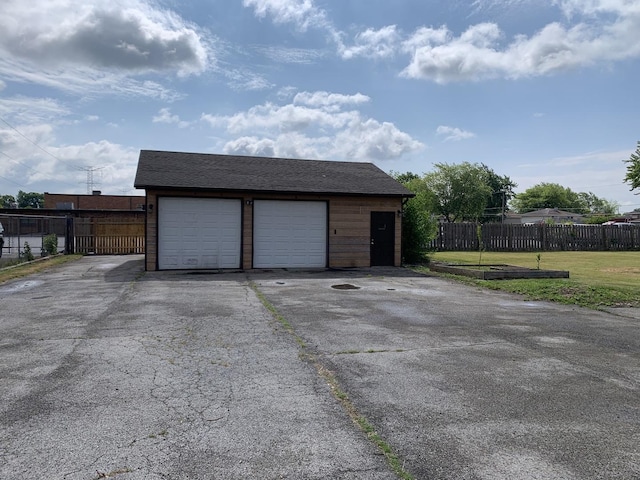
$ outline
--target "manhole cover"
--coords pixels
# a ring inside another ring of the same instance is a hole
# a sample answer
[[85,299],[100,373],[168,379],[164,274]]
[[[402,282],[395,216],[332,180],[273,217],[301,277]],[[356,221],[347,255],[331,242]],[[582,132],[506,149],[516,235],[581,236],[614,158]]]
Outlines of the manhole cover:
[[360,289],[360,287],[350,284],[338,284],[336,285],[332,285],[332,287],[330,288],[341,290],[355,290]]

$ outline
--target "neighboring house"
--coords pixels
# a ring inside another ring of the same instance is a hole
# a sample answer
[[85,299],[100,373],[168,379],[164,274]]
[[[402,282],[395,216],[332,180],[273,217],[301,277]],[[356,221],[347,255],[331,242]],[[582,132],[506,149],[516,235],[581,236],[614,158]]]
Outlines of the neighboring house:
[[510,212],[506,212],[504,218],[504,224],[516,224],[518,225],[523,223],[522,220],[522,215],[520,214]]
[[547,208],[538,210],[522,214],[520,217],[521,223],[525,224],[534,223],[554,223],[558,224],[567,223],[581,223],[584,219],[584,215],[552,208]]
[[626,221],[633,224],[640,224],[640,211],[635,210],[631,212],[627,212],[623,214],[625,218]]
[[44,209],[71,210],[124,210],[128,211],[144,209],[144,196],[102,195],[100,191],[93,191],[92,195],[68,194],[55,194],[44,192]]
[[194,269],[313,268],[363,267],[401,264],[401,220],[403,201],[413,195],[409,190],[371,163],[341,162],[142,150],[140,156],[134,186],[146,190],[146,270]]

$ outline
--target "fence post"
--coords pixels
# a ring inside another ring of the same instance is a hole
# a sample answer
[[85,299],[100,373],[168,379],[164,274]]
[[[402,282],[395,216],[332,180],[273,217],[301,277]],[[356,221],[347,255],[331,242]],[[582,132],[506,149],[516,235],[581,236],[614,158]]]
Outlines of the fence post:
[[74,248],[74,225],[73,218],[69,214],[65,218],[65,247],[64,254],[73,254],[75,249]]

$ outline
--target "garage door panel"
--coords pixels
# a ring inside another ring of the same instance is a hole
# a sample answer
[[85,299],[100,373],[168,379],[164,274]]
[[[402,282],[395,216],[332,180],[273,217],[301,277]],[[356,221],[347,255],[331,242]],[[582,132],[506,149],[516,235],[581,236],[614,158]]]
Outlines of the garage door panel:
[[299,201],[279,201],[255,200],[254,205],[254,255],[253,262],[255,268],[320,267],[326,267],[327,235],[327,207],[325,202]]
[[233,199],[219,199],[164,197],[158,200],[158,263],[160,269],[236,268],[240,268],[241,224],[241,201]]

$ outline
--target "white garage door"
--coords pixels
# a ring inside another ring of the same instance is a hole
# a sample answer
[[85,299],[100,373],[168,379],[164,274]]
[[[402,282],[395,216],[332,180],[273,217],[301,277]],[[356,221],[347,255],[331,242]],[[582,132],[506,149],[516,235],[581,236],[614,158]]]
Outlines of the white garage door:
[[254,205],[254,215],[253,264],[254,268],[270,268],[325,267],[327,251],[327,206],[325,202],[296,201],[277,201],[255,200]]
[[158,265],[161,270],[170,269],[240,268],[241,235],[241,201],[233,199],[214,199],[165,197],[158,200]]

